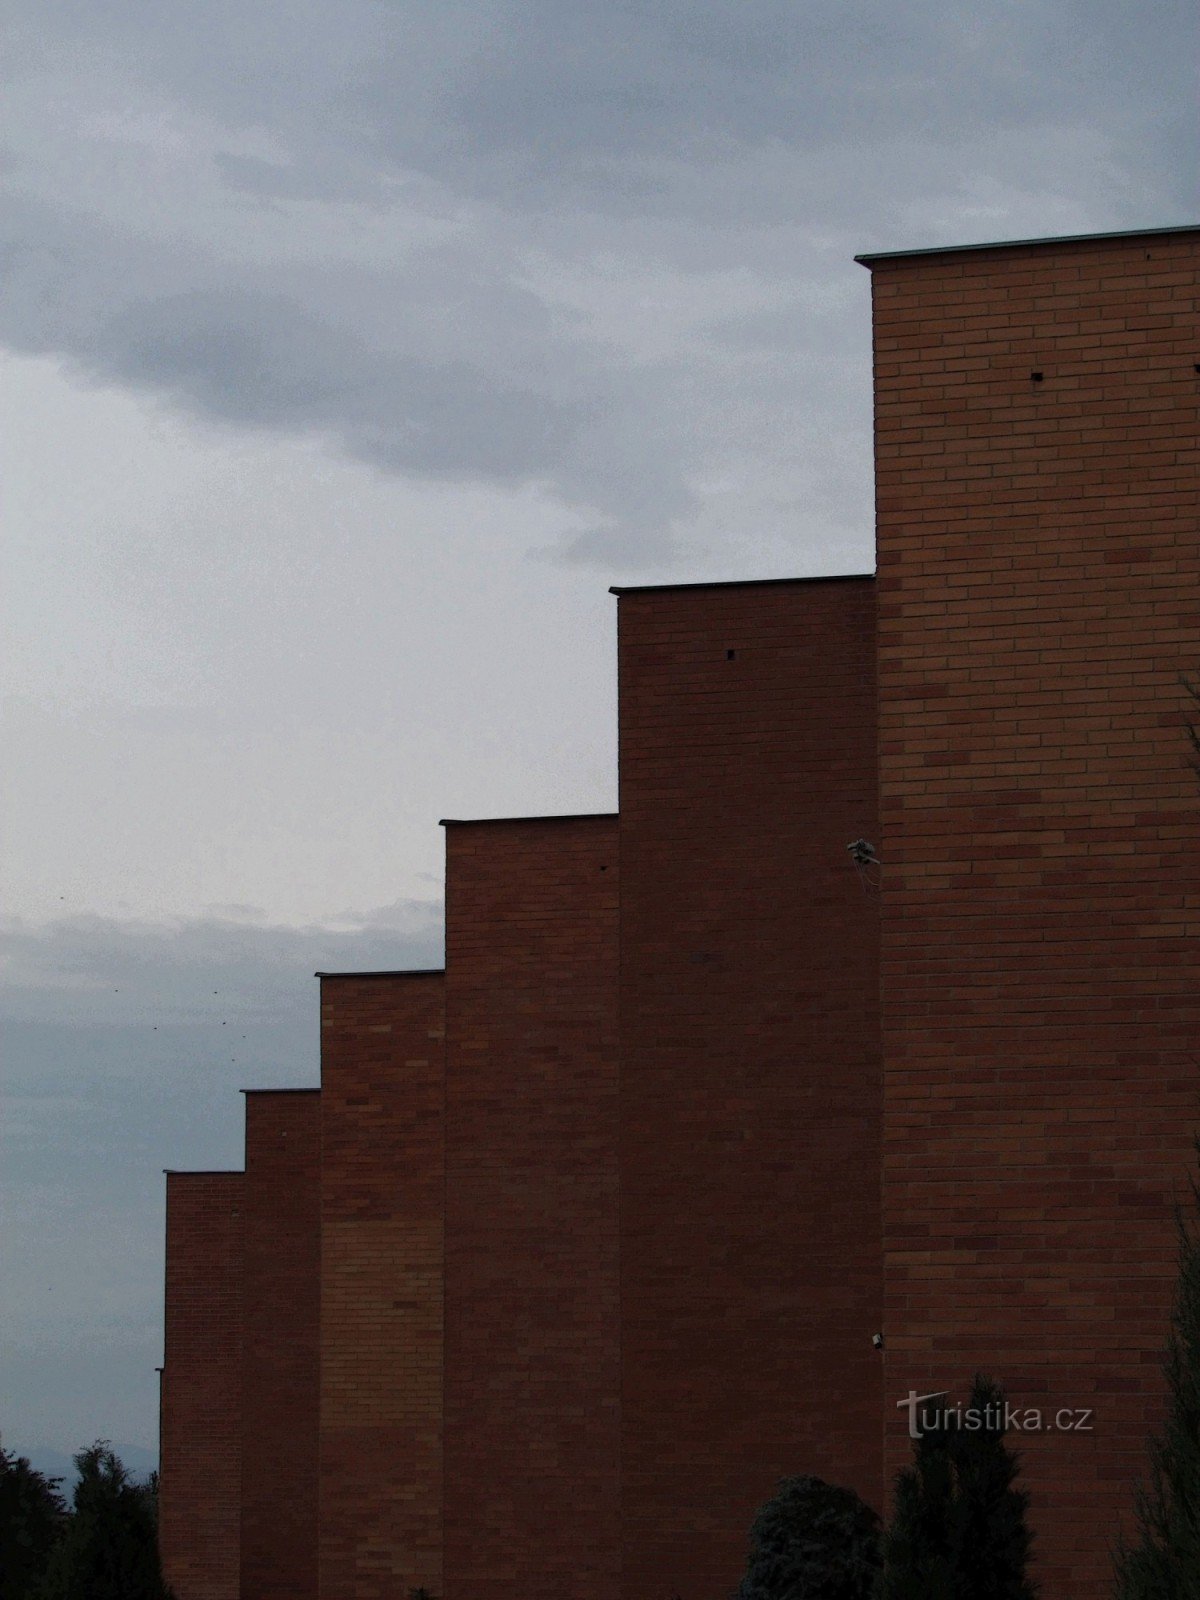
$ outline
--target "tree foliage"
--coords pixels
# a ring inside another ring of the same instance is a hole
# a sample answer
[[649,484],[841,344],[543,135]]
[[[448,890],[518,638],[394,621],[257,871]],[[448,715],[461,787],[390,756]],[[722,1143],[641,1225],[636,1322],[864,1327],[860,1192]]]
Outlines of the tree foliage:
[[762,1507],[753,1523],[747,1572],[734,1600],[870,1600],[879,1565],[879,1517],[853,1492],[807,1476],[783,1479],[775,1496]]
[[962,1418],[948,1407],[930,1406],[923,1415],[912,1464],[898,1475],[893,1516],[884,1539],[879,1600],[1032,1600],[1036,1592],[1027,1572],[1032,1540],[1026,1519],[1029,1495],[1016,1486],[1020,1460],[1004,1441],[1005,1396],[998,1386],[977,1374]]
[[27,1458],[16,1456],[0,1449],[0,1600],[28,1600],[63,1532],[67,1513],[59,1488],[60,1480],[48,1477],[34,1469]]
[[[1135,1494],[1136,1539],[1118,1545],[1115,1559],[1117,1600],[1200,1600],[1200,1188],[1194,1175],[1190,1181],[1191,1197],[1190,1216],[1181,1208],[1177,1210],[1178,1270],[1164,1366],[1167,1386],[1167,1415],[1163,1427],[1150,1439],[1148,1480]],[[1195,1149],[1200,1163],[1199,1140]]]
[[172,1600],[161,1576],[157,1536],[156,1483],[141,1484],[133,1480],[105,1440],[97,1442],[74,1457],[78,1475],[71,1513],[63,1536],[52,1551],[41,1583],[32,1591],[31,1600]]

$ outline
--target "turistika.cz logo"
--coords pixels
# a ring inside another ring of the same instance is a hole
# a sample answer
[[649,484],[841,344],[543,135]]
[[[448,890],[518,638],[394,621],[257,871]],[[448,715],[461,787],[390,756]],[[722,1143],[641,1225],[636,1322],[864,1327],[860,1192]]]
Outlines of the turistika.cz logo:
[[1046,1432],[1093,1431],[1094,1408],[1060,1408],[1052,1411],[1020,1406],[1008,1401],[979,1407],[944,1404],[948,1391],[939,1391],[923,1394],[910,1390],[907,1397],[897,1402],[897,1409],[907,1409],[909,1437],[915,1440],[925,1434],[938,1431],[993,1432]]

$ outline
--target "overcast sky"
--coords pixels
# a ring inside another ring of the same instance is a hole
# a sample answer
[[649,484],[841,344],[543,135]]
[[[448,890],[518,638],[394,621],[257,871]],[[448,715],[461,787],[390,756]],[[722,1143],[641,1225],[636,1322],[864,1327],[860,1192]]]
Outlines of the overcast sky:
[[161,1342],[162,1166],[240,1166],[242,1087],[317,1082],[315,967],[428,965],[440,956],[441,817],[610,808],[615,796],[614,583],[819,574],[873,569],[868,274],[851,259],[859,251],[1172,224],[1196,219],[1193,0],[1160,0],[1151,13],[1120,0],[604,0],[344,0],[336,8],[313,0],[10,0],[0,145],[0,442],[4,489],[3,668],[6,1150],[0,1432],[7,1447],[74,1449],[98,1435],[152,1448]]

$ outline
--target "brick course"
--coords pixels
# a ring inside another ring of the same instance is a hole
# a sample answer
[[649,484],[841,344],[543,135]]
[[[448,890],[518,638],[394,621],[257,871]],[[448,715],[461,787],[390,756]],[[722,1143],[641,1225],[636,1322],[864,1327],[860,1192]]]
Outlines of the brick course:
[[166,1294],[160,1430],[160,1542],[164,1575],[182,1600],[238,1600],[241,1500],[242,1388],[242,1173],[181,1173],[171,1172],[166,1182]]
[[910,1388],[964,1390],[977,1366],[995,1374],[1024,1406],[1095,1408],[1094,1431],[1029,1436],[1023,1441],[1047,1600],[1107,1594],[1108,1547],[1162,1400],[1159,1362],[1175,1265],[1170,1203],[1186,1180],[1196,1108],[1197,955],[1196,777],[1188,770],[1180,671],[1195,671],[1200,574],[1198,533],[1196,235],[1069,242],[874,263],[881,715],[887,1372],[890,1465],[908,1455],[894,1402]]
[[320,1600],[394,1600],[421,1585],[442,1596],[442,1460],[444,984],[441,971],[363,976],[327,976],[321,980],[322,1076],[320,1474]]
[[733,1590],[744,1568],[751,1517],[784,1475],[812,1471],[880,1503],[880,1364],[870,1339],[881,1323],[878,1158],[877,900],[863,889],[846,845],[876,835],[873,582],[859,579],[624,592],[619,612],[621,911],[621,1198],[623,1595],[717,1600]]
[[318,1346],[320,1243],[320,1104],[317,1090],[247,1092],[242,1237],[244,1284],[248,1287],[243,1310],[242,1389],[241,1594],[244,1600],[317,1600],[317,1552]]
[[617,1596],[618,1496],[616,933],[618,859],[615,817],[597,816],[447,826],[447,1001],[445,1593],[466,1600],[612,1600]]

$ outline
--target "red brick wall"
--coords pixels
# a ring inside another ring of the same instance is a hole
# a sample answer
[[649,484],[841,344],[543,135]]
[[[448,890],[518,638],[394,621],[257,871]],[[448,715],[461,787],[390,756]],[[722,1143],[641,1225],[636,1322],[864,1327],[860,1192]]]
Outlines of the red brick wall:
[[246,1099],[246,1149],[242,1227],[244,1286],[242,1440],[241,1591],[244,1600],[315,1600],[317,1589],[318,1340],[320,1227],[320,1104],[316,1090],[247,1092]]
[[996,1376],[1022,1406],[1095,1408],[1094,1431],[1025,1437],[1046,1600],[1107,1594],[1107,1547],[1160,1402],[1159,1360],[1173,1274],[1170,1199],[1185,1179],[1197,1109],[1196,777],[1187,769],[1180,673],[1200,667],[1200,541],[1197,537],[1197,235],[1017,247],[878,263],[874,269],[879,550],[884,1033],[886,1074],[887,1397],[893,1468],[908,1456],[895,1403],[910,1388],[963,1390],[977,1366]]
[[874,592],[871,579],[624,592],[619,606],[621,915],[621,1192],[623,1591],[628,1600],[725,1600],[744,1570],[751,1517],[785,1474],[814,1473],[881,1501],[879,1362],[870,1341],[880,1322],[877,899],[865,892],[845,847],[860,835],[875,840]]
[[446,1600],[615,1600],[617,1555],[616,962],[617,862],[615,818],[599,817],[449,825],[447,829],[446,1480]]
[[425,1586],[441,1597],[443,1225],[443,980],[440,972],[323,978],[321,986],[322,1066],[322,1158],[320,1600],[401,1600],[411,1587]]
[[168,1173],[166,1197],[166,1296],[160,1432],[161,1454],[160,1539],[164,1574],[180,1600],[238,1600],[241,1485],[242,1173]]

